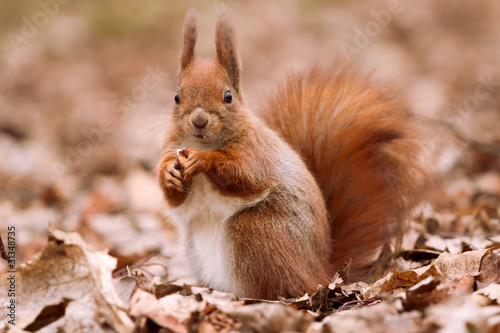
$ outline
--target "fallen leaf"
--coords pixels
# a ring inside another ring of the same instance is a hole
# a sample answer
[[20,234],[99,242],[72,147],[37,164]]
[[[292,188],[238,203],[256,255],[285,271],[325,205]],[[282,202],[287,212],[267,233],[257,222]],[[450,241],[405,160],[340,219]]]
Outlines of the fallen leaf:
[[493,304],[500,305],[500,284],[492,284],[482,289],[475,292],[474,294],[479,296],[479,295],[484,297],[488,299],[490,301],[489,302],[485,304],[483,302],[483,305],[488,305]]
[[402,288],[408,288],[413,286],[430,276],[432,276],[439,280],[441,279],[441,276],[433,266],[429,265],[421,268],[417,270],[411,270],[402,272],[392,271],[384,277],[374,283],[372,287],[363,294],[364,299],[368,299],[373,297],[378,294],[391,291],[392,292]]
[[500,283],[500,256],[492,253],[486,253],[481,261],[480,268],[480,274],[476,277],[476,281],[478,289],[481,289],[493,283]]
[[199,325],[198,330],[201,333],[220,333],[240,331],[244,325],[240,321],[225,313],[219,310],[214,310],[204,317]]
[[130,298],[134,289],[136,286],[135,280],[133,278],[129,276],[124,276],[126,277],[114,278],[113,281],[113,285],[118,295],[121,300],[126,306],[128,308]]
[[473,292],[474,278],[469,276],[465,276],[461,279],[457,281],[451,281],[446,284],[440,284],[434,277],[430,276],[418,284],[410,288],[406,292],[406,299],[403,300],[403,304],[405,311],[410,311],[415,309],[422,310],[429,306],[429,305],[443,303],[448,301],[454,297],[457,297],[466,294],[470,294]]
[[497,306],[482,306],[477,303],[472,295],[463,295],[458,297],[453,298],[447,302],[431,305],[426,310],[426,322],[431,323],[434,327],[438,327],[441,332],[498,332],[500,317],[500,308]]
[[[80,331],[105,332],[111,327],[120,332],[132,332],[133,324],[125,311],[122,303],[115,291],[112,282],[111,273],[116,265],[116,260],[107,255],[105,251],[95,251],[86,244],[77,233],[65,233],[49,225],[49,241],[42,253],[31,262],[17,267],[16,281],[17,311],[16,326],[36,330],[43,328],[55,331],[59,328],[68,331]],[[3,274],[1,278],[0,286],[2,290],[6,290],[7,275]],[[0,296],[0,303],[2,307],[7,305],[9,301],[6,294]],[[58,317],[53,321],[47,321],[47,316]],[[7,319],[1,319],[5,323]]]
[[310,300],[312,308],[321,311],[327,311],[331,310],[331,306],[329,306],[328,301],[328,297],[330,290],[328,287],[324,287],[320,285],[319,285],[316,292],[312,295]]
[[194,296],[184,296],[176,294],[166,296],[160,299],[158,299],[152,294],[141,289],[137,289],[132,296],[130,303],[130,309],[129,314],[137,318],[146,317],[150,319],[160,326],[171,330],[175,332],[188,332],[187,323],[193,312],[202,312],[206,306],[206,302],[198,302]]
[[216,306],[223,311],[225,311],[244,304],[244,300],[238,300],[235,294],[223,292],[207,288],[192,286],[191,291],[194,295],[199,296],[205,301],[209,304]]
[[400,314],[394,304],[384,302],[374,305],[361,308],[354,311],[343,311],[331,314],[318,323],[312,323],[306,331],[308,333],[339,332],[368,332],[375,333],[398,332],[405,332],[405,333],[425,331],[426,326],[422,321],[420,316],[415,312],[408,312]]
[[303,312],[295,310],[287,306],[280,304],[260,303],[262,304],[254,304],[235,308],[232,310],[226,312],[241,321],[244,326],[244,331],[260,332],[264,333],[273,332],[300,332],[305,331],[312,321],[312,316],[306,316]]
[[471,251],[459,254],[443,253],[435,260],[430,264],[433,265],[442,277],[440,282],[445,283],[450,281],[459,280],[465,276],[478,276],[480,273],[481,260],[488,250],[478,250],[476,251]]

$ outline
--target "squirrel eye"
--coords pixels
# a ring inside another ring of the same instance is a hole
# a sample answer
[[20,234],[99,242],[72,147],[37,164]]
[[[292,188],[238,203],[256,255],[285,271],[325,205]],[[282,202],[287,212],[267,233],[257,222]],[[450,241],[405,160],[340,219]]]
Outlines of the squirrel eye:
[[178,93],[176,93],[174,99],[176,104],[180,104],[180,98]]
[[224,99],[224,103],[229,104],[232,102],[232,93],[231,95],[230,91],[227,91],[225,94]]

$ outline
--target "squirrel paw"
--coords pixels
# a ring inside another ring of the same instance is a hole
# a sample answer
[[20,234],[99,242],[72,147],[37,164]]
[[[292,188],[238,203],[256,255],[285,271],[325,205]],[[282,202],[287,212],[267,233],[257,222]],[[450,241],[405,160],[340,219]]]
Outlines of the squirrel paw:
[[163,165],[162,174],[164,179],[164,183],[167,189],[175,190],[184,193],[189,193],[191,188],[189,184],[184,181],[184,176],[183,172],[175,168],[175,164],[178,160],[168,162]]
[[189,150],[188,151],[188,155],[187,159],[183,165],[182,167],[183,181],[187,181],[201,171],[202,164],[201,153],[197,151]]

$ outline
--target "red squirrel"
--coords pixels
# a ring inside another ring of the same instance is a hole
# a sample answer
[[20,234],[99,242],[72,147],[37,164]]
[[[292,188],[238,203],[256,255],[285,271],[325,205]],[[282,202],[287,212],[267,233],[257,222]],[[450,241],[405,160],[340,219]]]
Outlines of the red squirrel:
[[185,18],[178,85],[172,117],[165,136],[161,159],[157,169],[159,182],[169,207],[168,212],[177,227],[193,272],[203,285],[236,294],[241,297],[271,299],[297,297],[314,292],[319,284],[328,285],[335,272],[350,261],[351,279],[362,278],[373,261],[373,253],[394,236],[399,235],[404,221],[423,198],[425,173],[418,161],[420,151],[419,132],[405,103],[390,97],[386,90],[348,69],[322,69],[317,66],[291,76],[278,87],[264,108],[260,118],[246,108],[240,88],[240,65],[233,26],[226,13],[217,19],[215,36],[216,56],[215,60],[200,60],[195,57],[195,45],[197,37],[196,15],[192,12]]

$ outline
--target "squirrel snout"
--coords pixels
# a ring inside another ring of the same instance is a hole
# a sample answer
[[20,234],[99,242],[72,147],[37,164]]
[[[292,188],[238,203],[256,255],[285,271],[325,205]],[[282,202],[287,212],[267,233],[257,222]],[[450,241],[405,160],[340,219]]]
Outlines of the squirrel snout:
[[202,110],[198,109],[197,108],[190,116],[190,120],[194,127],[195,127],[200,130],[204,129],[207,125],[209,121],[209,117],[207,113]]

